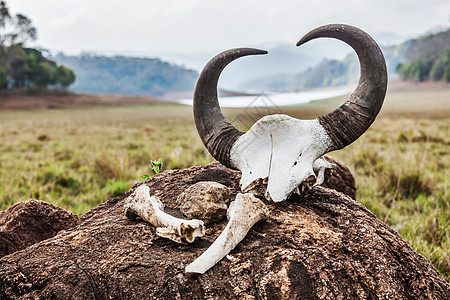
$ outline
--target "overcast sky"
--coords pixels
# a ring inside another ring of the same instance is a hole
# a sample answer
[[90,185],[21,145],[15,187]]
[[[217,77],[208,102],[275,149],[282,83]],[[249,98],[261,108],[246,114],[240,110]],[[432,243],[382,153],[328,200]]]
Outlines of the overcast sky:
[[444,0],[271,0],[129,0],[125,1],[109,0],[5,0],[12,14],[22,13],[31,19],[38,31],[37,45],[55,52],[62,51],[68,54],[77,54],[83,51],[102,53],[145,53],[219,51],[234,47],[250,46],[272,41],[283,41],[295,44],[302,35],[315,27],[329,23],[345,23],[357,26],[372,34],[388,32],[403,36],[416,36],[439,26],[450,26],[450,0]]

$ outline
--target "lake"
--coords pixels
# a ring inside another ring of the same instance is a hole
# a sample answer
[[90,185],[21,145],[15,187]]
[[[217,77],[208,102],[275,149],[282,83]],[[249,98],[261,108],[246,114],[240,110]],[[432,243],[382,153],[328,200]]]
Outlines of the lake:
[[[352,91],[347,88],[338,88],[334,89],[318,90],[286,93],[262,93],[258,95],[246,96],[219,97],[219,102],[221,107],[263,107],[286,106],[295,106],[305,104],[315,100],[327,99],[347,94]],[[192,99],[182,99],[177,101],[182,104],[190,105],[194,104]]]

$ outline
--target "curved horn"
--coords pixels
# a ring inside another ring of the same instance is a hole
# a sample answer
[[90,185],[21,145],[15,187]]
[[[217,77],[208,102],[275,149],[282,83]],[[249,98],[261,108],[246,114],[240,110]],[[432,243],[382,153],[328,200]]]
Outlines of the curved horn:
[[210,60],[201,73],[196,85],[193,100],[193,105],[194,117],[197,129],[203,143],[213,157],[226,166],[231,168],[230,161],[230,149],[238,137],[243,134],[234,127],[223,115],[220,108],[217,95],[217,84],[221,73],[228,64],[240,57],[250,55],[254,55],[267,54],[267,51],[249,48],[238,48],[222,52]]
[[306,34],[297,44],[297,47],[313,39],[321,37],[329,37],[338,39],[343,41],[350,45],[356,52],[358,56],[360,64],[360,75],[359,82],[355,90],[347,101],[337,109],[325,115],[318,118],[318,120],[325,129],[327,133],[335,144],[335,148],[330,150],[338,150],[348,145],[354,141],[368,129],[375,119],[383,103],[387,86],[387,76],[385,60],[381,50],[374,40],[365,32],[353,26],[340,24],[332,24],[320,27],[313,30]]

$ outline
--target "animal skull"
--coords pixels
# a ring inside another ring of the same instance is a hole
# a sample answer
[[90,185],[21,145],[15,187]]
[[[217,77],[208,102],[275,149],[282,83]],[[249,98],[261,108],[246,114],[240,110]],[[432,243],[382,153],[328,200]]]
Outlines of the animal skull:
[[232,165],[242,172],[241,185],[242,191],[248,191],[262,179],[267,179],[267,186],[265,194],[266,199],[271,199],[276,202],[284,200],[301,185],[302,189],[310,187],[317,180],[313,170],[313,164],[324,152],[332,147],[332,142],[317,120],[300,120],[284,115],[273,115],[264,117],[255,123],[249,131],[237,139],[231,150],[230,157]]
[[243,191],[251,190],[253,186],[263,184],[267,185],[263,196],[276,202],[286,200],[294,191],[312,186],[316,180],[312,165],[325,153],[343,148],[353,142],[366,131],[375,119],[383,103],[387,85],[387,77],[385,61],[382,52],[376,43],[368,34],[352,26],[335,24],[320,27],[309,32],[298,42],[297,46],[319,37],[330,37],[339,39],[350,45],[358,55],[361,69],[359,82],[357,88],[346,102],[335,110],[314,120],[300,120],[284,115],[272,115],[261,118],[245,133],[239,131],[228,122],[221,112],[217,97],[217,83],[221,72],[230,62],[242,56],[267,54],[266,51],[248,48],[239,48],[226,51],[213,58],[204,68],[198,79],[194,95],[194,116],[198,132],[204,144],[213,157],[228,167],[240,170],[242,174],[241,187]]
[[[321,158],[325,153],[343,148],[353,142],[370,127],[382,106],[387,88],[387,75],[384,57],[376,42],[366,33],[359,29],[348,25],[333,24],[320,27],[309,32],[298,42],[297,46],[319,37],[328,37],[340,39],[350,45],[357,53],[360,63],[360,78],[356,89],[347,101],[337,109],[314,120],[300,120],[284,115],[272,115],[261,118],[245,133],[240,132],[229,123],[221,112],[217,97],[217,84],[220,74],[228,64],[241,56],[267,54],[266,51],[248,48],[243,48],[228,50],[214,57],[204,68],[198,79],[194,95],[194,116],[198,132],[204,144],[213,157],[226,166],[242,171],[241,186],[242,191],[251,191],[277,202],[285,200],[294,192],[298,193],[311,186],[316,182],[320,184],[323,180],[324,169],[331,165]],[[238,243],[234,237],[236,218],[231,218],[225,230],[206,252],[186,268],[186,272],[203,273],[220,260],[242,240],[253,225],[250,215],[242,214],[238,222],[252,225],[240,227]],[[313,170],[318,171],[317,180]],[[262,185],[264,193],[260,193]]]

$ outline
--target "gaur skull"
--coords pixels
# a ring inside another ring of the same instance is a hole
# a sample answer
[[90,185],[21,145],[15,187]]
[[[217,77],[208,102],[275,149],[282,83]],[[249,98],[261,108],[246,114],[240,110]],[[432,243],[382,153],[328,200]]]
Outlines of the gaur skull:
[[[300,120],[282,114],[266,116],[257,121],[246,133],[240,132],[228,122],[221,112],[217,97],[217,85],[219,77],[226,65],[241,56],[267,54],[266,51],[248,48],[243,48],[228,50],[214,57],[204,68],[197,82],[193,106],[195,122],[201,139],[211,155],[227,167],[242,171],[241,188],[245,193],[249,191],[276,202],[285,200],[294,192],[299,193],[317,182],[314,170],[318,172],[317,183],[323,181],[324,169],[331,165],[320,157],[330,151],[341,149],[354,141],[370,127],[381,108],[387,88],[387,75],[384,57],[376,42],[364,31],[349,25],[334,24],[316,28],[305,35],[297,44],[297,47],[315,38],[324,37],[336,38],[349,44],[357,53],[360,63],[360,76],[358,85],[348,100],[337,109],[314,120]],[[232,211],[233,216],[224,231],[203,255],[186,267],[187,273],[204,273],[236,246],[239,241],[243,239],[254,223],[267,213],[258,201],[249,196],[239,196],[239,207],[245,207],[244,211],[255,211],[255,216],[244,213],[239,215]]]
[[226,166],[242,171],[241,187],[243,191],[251,191],[255,185],[267,185],[264,197],[277,202],[285,200],[294,192],[310,187],[317,180],[313,170],[315,164],[322,165],[320,161],[316,162],[325,153],[343,148],[353,142],[366,131],[375,119],[383,103],[387,85],[386,65],[382,52],[374,40],[365,32],[355,27],[347,25],[334,24],[320,27],[306,34],[297,44],[297,47],[315,38],[324,37],[336,38],[349,44],[357,53],[360,63],[360,78],[356,89],[345,103],[335,110],[314,120],[300,120],[284,115],[272,115],[261,118],[245,133],[239,131],[228,122],[221,112],[217,96],[217,83],[222,70],[232,61],[242,56],[267,54],[266,51],[248,48],[239,48],[226,51],[213,58],[204,68],[200,75],[195,89],[193,106],[195,122],[200,136],[204,144],[213,157]]

